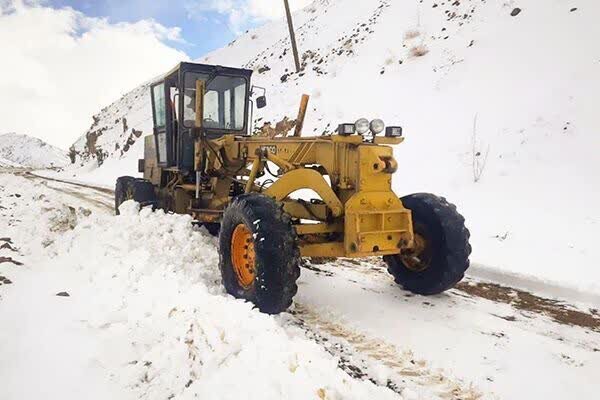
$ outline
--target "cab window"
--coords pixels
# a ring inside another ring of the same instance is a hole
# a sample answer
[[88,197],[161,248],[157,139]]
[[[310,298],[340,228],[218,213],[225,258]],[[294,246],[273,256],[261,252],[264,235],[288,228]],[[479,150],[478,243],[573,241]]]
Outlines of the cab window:
[[[239,77],[221,76],[217,76],[208,82],[205,93],[204,104],[203,127],[211,129],[231,130],[238,131],[243,130],[245,126],[246,100],[247,94],[247,83],[245,78]],[[208,74],[187,72],[184,78],[184,126],[190,128],[195,126],[196,79],[207,81],[210,79]]]
[[155,126],[158,128],[164,128],[166,124],[166,116],[165,99],[164,82],[153,87],[154,110],[155,116]]
[[165,97],[164,82],[156,85],[152,88],[154,113],[154,120],[157,150],[157,154],[158,162],[162,164],[167,162],[167,143],[166,120],[166,108]]

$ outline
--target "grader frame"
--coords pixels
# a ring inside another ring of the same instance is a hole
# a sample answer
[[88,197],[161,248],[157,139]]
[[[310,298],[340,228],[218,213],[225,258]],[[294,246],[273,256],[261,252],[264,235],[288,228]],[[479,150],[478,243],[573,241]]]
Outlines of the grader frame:
[[[375,136],[367,140],[360,135],[333,134],[329,136],[301,137],[301,130],[308,100],[303,96],[294,136],[247,135],[246,124],[241,132],[218,132],[204,125],[205,101],[208,80],[197,79],[195,83],[195,122],[189,133],[193,140],[193,170],[176,165],[165,165],[158,162],[157,147],[161,144],[157,138],[157,99],[153,95],[155,134],[145,137],[145,157],[140,163],[140,172],[155,186],[162,208],[173,212],[192,215],[194,219],[203,224],[218,224],[226,208],[235,196],[243,193],[260,192],[281,203],[285,212],[291,216],[299,242],[300,254],[305,257],[357,257],[394,255],[411,249],[414,244],[413,227],[410,210],[406,209],[391,188],[392,176],[398,169],[391,145],[402,143],[403,137]],[[183,99],[165,96],[165,107],[183,110]],[[314,192],[318,197],[309,201],[290,196],[301,189]],[[249,120],[251,89],[247,88],[245,100],[245,121]],[[179,75],[178,82],[182,82],[180,69],[194,69],[194,63],[180,66],[170,73]],[[182,136],[180,123],[171,134]],[[216,67],[209,79],[214,79],[222,70]],[[274,175],[270,181],[261,179],[267,172]],[[241,76],[250,77],[251,71],[239,70]],[[236,75],[236,70],[226,69],[226,75]],[[172,115],[170,122],[177,126],[177,116]],[[273,164],[280,170],[272,174]]]

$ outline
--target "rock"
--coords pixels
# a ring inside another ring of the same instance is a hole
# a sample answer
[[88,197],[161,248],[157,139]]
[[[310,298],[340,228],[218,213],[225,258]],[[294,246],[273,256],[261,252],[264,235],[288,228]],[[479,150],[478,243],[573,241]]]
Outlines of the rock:
[[70,297],[70,294],[68,292],[64,291],[62,292],[60,292],[56,294],[56,296],[63,297]]
[[0,246],[0,250],[3,249],[7,249],[11,251],[16,252],[17,250],[13,247],[8,243],[9,242],[5,243]]
[[521,9],[517,7],[512,10],[510,15],[514,17],[515,16],[519,15],[520,14],[522,10]]
[[0,256],[0,264],[3,263],[11,263],[17,266],[21,266],[24,264],[20,262],[11,258],[12,257],[6,257]]

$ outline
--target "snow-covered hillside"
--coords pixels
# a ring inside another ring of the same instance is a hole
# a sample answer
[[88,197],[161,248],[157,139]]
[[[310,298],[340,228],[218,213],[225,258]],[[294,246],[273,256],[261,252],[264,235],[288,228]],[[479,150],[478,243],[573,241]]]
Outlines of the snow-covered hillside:
[[0,167],[9,168],[15,168],[20,167],[20,165],[4,158],[0,157]]
[[23,134],[8,133],[0,135],[0,167],[19,167],[42,168],[60,167],[65,166],[68,162],[66,152],[39,139]]
[[151,133],[152,127],[149,84],[145,84],[122,96],[119,100],[104,108],[97,114],[92,117],[93,123],[86,133],[75,142],[69,150],[69,156],[72,164],[78,167],[90,166],[92,169],[103,165],[104,161],[110,158],[118,159],[128,154],[131,147],[141,136]]
[[[360,117],[383,118],[388,124],[403,125],[407,141],[395,151],[401,168],[393,184],[399,195],[421,191],[443,194],[458,205],[472,232],[473,260],[486,265],[591,289],[600,287],[600,256],[595,250],[595,237],[600,236],[600,185],[597,174],[600,169],[600,121],[596,115],[600,86],[599,5],[592,0],[527,0],[515,1],[449,0],[393,1],[318,0],[294,16],[304,69],[300,74],[294,73],[286,22],[278,21],[248,32],[229,45],[202,58],[200,62],[247,67],[256,70],[254,83],[267,88],[269,107],[255,114],[259,124],[295,115],[302,92],[312,96],[304,134],[320,134],[332,131],[340,122],[351,122]],[[137,138],[150,133],[151,123],[148,89],[145,85],[128,94],[94,117],[94,126],[72,148],[76,168],[68,173],[110,185],[117,175],[135,174],[135,162],[142,153],[142,142]]]

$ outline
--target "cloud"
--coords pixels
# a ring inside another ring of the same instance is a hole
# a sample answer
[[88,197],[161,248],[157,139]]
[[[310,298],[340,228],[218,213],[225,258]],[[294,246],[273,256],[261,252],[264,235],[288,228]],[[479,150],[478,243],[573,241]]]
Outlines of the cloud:
[[[262,22],[282,18],[285,14],[283,0],[186,0],[185,5],[189,17],[203,19],[206,12],[215,12],[227,17],[229,27],[234,33],[239,34],[249,27]],[[291,10],[294,11],[305,7],[314,0],[289,0]]]
[[91,116],[125,92],[173,67],[177,62],[189,59],[186,54],[169,46],[169,42],[182,40],[179,28],[168,28],[152,20],[141,20],[134,23],[110,23],[107,19],[91,18],[70,8],[55,9],[44,6],[42,1],[0,0],[0,87],[0,132],[14,131],[34,135],[65,149],[91,125]]

